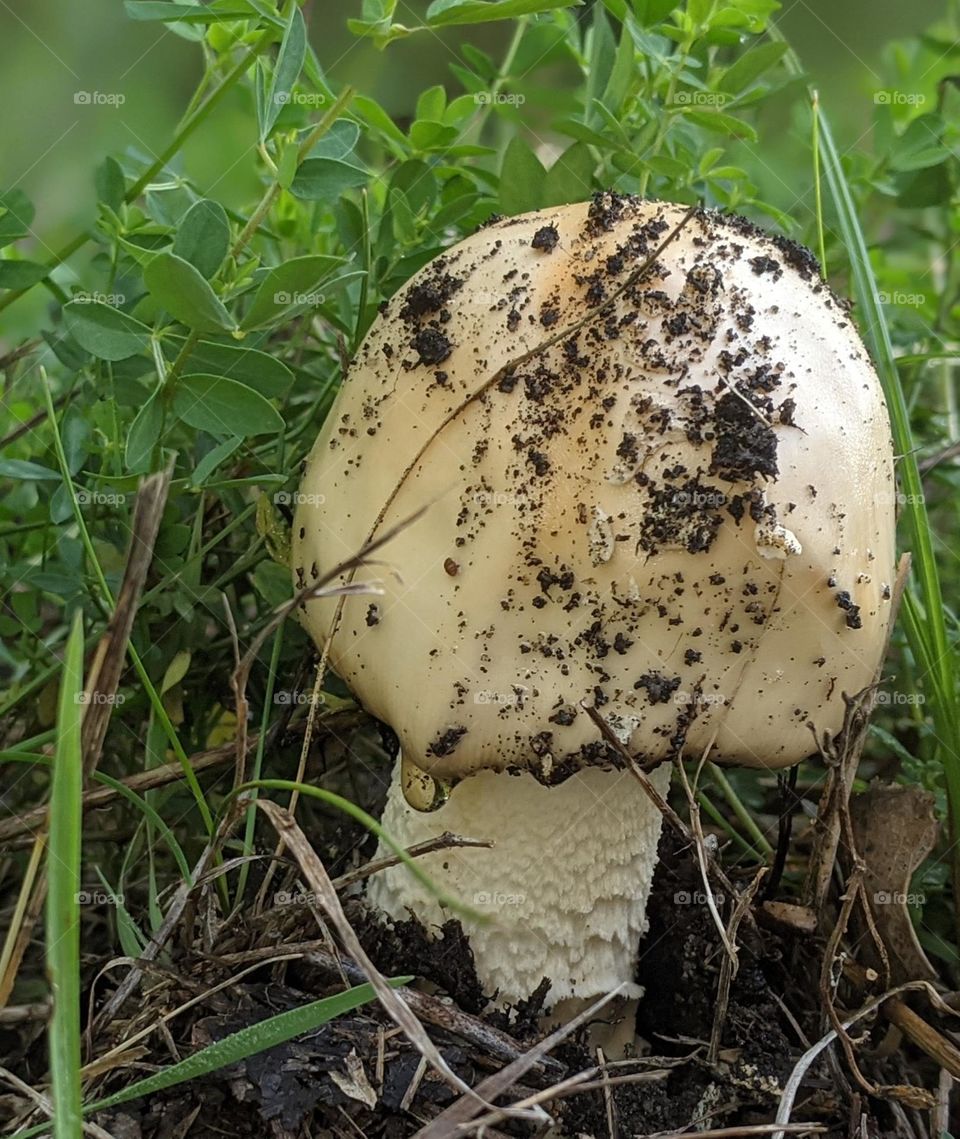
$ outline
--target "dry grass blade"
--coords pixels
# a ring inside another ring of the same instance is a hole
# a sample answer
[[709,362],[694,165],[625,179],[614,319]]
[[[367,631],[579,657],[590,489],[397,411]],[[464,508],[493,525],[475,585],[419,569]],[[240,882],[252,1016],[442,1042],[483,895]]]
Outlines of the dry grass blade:
[[126,1000],[132,995],[144,971],[144,964],[155,960],[176,929],[193,894],[201,888],[198,884],[206,873],[226,837],[234,825],[238,816],[238,806],[234,803],[218,828],[213,840],[207,844],[194,869],[194,886],[184,882],[180,884],[161,925],[149,942],[138,960],[95,1018],[90,1031],[92,1036],[113,1018]]
[[21,1005],[0,1009],[0,1026],[5,1026],[39,1020],[46,1020],[49,1015],[50,1009],[50,1001],[43,1001],[32,1004]]
[[[22,1094],[26,1098],[38,1109],[48,1116],[52,1116],[52,1107],[48,1098],[29,1086],[13,1073],[4,1068],[0,1067],[0,1078]],[[95,1139],[115,1139],[112,1135],[94,1123],[86,1121],[82,1123],[83,1133]]]
[[450,1068],[410,1008],[389,984],[368,957],[342,909],[338,896],[318,856],[295,820],[288,811],[269,800],[259,799],[256,806],[267,815],[281,840],[296,860],[312,891],[316,894],[321,906],[350,954],[360,966],[384,1008],[424,1057],[454,1089],[476,1100],[479,1109],[489,1108],[489,1104],[477,1096]]
[[508,1111],[545,1104],[558,1100],[599,1091],[605,1095],[607,1115],[608,1139],[620,1139],[615,1107],[611,1091],[616,1087],[654,1082],[664,1079],[671,1073],[665,1068],[610,1077],[605,1064],[601,1067],[583,1071],[558,1083],[531,1095],[495,1113],[472,1120],[467,1124],[461,1125],[458,1134],[464,1136],[474,1133],[481,1137],[486,1136],[492,1123],[505,1117]]
[[[699,1130],[695,1132],[697,1139],[750,1139],[754,1137],[768,1136],[775,1131],[780,1135],[804,1135],[825,1133],[831,1129],[826,1125],[814,1123],[799,1123],[780,1126],[775,1123],[727,1127],[715,1129]],[[688,1130],[660,1132],[649,1135],[646,1139],[688,1139],[693,1133]]]
[[126,656],[127,648],[142,591],[151,561],[162,515],[166,503],[172,472],[172,463],[164,471],[153,474],[143,479],[138,490],[131,527],[131,537],[123,577],[109,624],[94,651],[88,668],[85,689],[87,704],[82,731],[82,746],[84,761],[84,773],[87,780],[97,764],[107,729]]

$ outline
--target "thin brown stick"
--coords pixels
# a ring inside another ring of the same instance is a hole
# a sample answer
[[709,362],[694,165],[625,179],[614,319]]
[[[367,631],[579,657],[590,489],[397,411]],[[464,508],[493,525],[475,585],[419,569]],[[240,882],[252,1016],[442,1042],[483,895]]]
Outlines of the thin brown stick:
[[48,1000],[35,1003],[9,1007],[0,1009],[0,1026],[24,1023],[30,1021],[45,1020],[50,1016],[51,1004]]
[[709,1064],[717,1062],[728,1009],[731,987],[739,966],[739,959],[737,947],[737,930],[752,905],[758,890],[768,871],[766,866],[759,868],[752,881],[736,900],[726,931],[727,940],[734,946],[734,956],[726,955],[721,962],[718,984],[716,1008],[707,1055]]
[[[444,832],[440,835],[406,848],[406,854],[411,857],[418,857],[440,850],[456,848],[491,848],[494,844],[489,840],[480,840],[454,834],[450,832]],[[355,869],[332,880],[333,886],[339,891],[346,887],[400,863],[402,859],[397,854],[390,854],[370,861]]]
[[[178,760],[167,764],[128,776],[117,781],[138,794],[183,780],[183,767]],[[45,826],[49,807],[43,804],[0,823],[0,844],[25,835],[34,835]],[[190,766],[197,772],[228,763],[235,755],[235,745],[232,741],[218,747],[193,754],[189,758]],[[82,807],[84,812],[103,807],[121,797],[121,793],[112,787],[101,786],[83,792]],[[259,735],[254,735],[248,738],[248,747],[251,751],[258,745]]]
[[[832,1028],[828,1033],[808,1048],[797,1062],[784,1087],[776,1117],[777,1128],[773,1139],[781,1139],[786,1133],[795,1099],[807,1071],[816,1058],[837,1038],[837,1032]],[[937,1010],[956,1017],[957,1012],[945,1003],[930,983],[925,981],[915,981],[901,985],[869,1001],[856,1012],[843,1021],[842,1026],[845,1031],[860,1020],[876,1011],[887,1001],[908,991],[923,991]]]
[[[580,706],[598,728],[604,740],[625,762],[628,768],[641,785],[650,799],[661,813],[665,821],[688,843],[692,845],[696,842],[693,832],[653,785],[644,769],[615,735],[609,725],[595,708],[582,703]],[[711,873],[731,898],[736,896],[737,891],[715,858],[705,849],[705,854]],[[755,919],[748,912],[747,919],[751,925],[755,925]]]
[[960,1079],[960,1050],[900,999],[895,997],[883,1006],[882,1011],[912,1042],[920,1048],[954,1078]]

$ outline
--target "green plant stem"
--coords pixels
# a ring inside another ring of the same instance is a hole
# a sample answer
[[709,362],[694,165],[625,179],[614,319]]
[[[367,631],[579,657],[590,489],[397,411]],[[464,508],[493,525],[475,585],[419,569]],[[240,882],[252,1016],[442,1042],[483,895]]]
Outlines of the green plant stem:
[[765,862],[765,856],[754,848],[730,823],[723,814],[713,803],[705,792],[697,790],[696,795],[699,804],[716,825],[722,828],[744,853],[761,863]]
[[[259,37],[244,56],[227,75],[221,83],[196,110],[193,114],[187,117],[169,144],[146,170],[125,193],[124,202],[129,204],[134,201],[181,148],[188,139],[236,84],[259,55],[275,37],[275,31],[271,28]],[[46,274],[41,280],[45,282],[52,272],[82,247],[90,238],[88,231],[77,235],[53,255],[45,265]],[[6,309],[34,286],[8,292],[0,301],[0,311]]]
[[172,385],[179,376],[187,360],[201,338],[201,334],[195,330],[191,330],[178,353],[166,373],[165,385]]
[[[254,782],[261,778],[264,751],[271,713],[277,673],[282,648],[285,625],[281,624],[274,635],[264,698],[260,729],[251,777]],[[243,843],[243,855],[248,856],[253,853],[256,818],[256,807],[252,801],[246,813]],[[244,862],[240,869],[236,894],[236,906],[241,906],[245,891],[250,867],[249,862]],[[250,790],[251,798],[255,800],[259,792],[255,787]]]
[[490,99],[475,120],[475,137],[479,139],[490,116],[493,112],[495,99],[503,87],[509,77],[524,35],[527,29],[527,18],[521,17],[516,20],[514,31],[497,73],[489,90]]
[[[324,136],[355,95],[353,87],[346,87],[326,113],[298,146],[298,163],[303,160],[319,139]],[[280,184],[274,181],[267,189],[258,205],[238,237],[230,252],[231,258],[235,258],[245,248],[256,232],[281,190]]]
[[735,790],[720,767],[713,763],[709,763],[708,768],[712,778],[721,791],[739,821],[749,833],[757,847],[765,855],[769,855],[773,852],[773,848],[760,829],[748,810],[740,799]]
[[818,91],[813,90],[811,96],[812,124],[812,150],[814,173],[815,208],[816,214],[818,241],[818,252],[823,280],[827,280],[827,270],[822,203],[819,126],[820,122],[819,101]]

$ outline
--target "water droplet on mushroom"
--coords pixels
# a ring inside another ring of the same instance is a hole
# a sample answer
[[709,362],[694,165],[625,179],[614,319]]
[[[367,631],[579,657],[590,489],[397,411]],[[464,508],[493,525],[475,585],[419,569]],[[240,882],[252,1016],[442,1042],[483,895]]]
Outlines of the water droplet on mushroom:
[[438,779],[418,766],[404,754],[401,754],[401,787],[405,801],[414,810],[425,813],[437,810],[446,802],[451,789],[451,785]]

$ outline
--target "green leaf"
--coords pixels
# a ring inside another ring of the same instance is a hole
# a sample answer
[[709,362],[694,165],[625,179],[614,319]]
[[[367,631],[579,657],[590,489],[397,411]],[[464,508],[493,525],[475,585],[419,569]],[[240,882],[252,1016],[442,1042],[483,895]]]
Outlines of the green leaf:
[[426,20],[429,27],[437,27],[467,24],[476,24],[507,19],[565,8],[579,7],[583,0],[514,0],[434,0],[427,9]]
[[410,159],[396,167],[390,182],[390,190],[402,192],[413,214],[417,215],[434,204],[438,193],[437,180],[430,166],[420,159]]
[[48,270],[45,266],[39,263],[27,260],[0,260],[0,288],[17,290],[29,288],[47,276]]
[[607,84],[602,95],[602,102],[615,113],[619,112],[629,92],[635,73],[635,52],[634,41],[629,29],[625,25],[622,29],[613,65]]
[[365,96],[359,95],[353,99],[352,107],[364,120],[367,124],[381,133],[384,137],[398,146],[405,147],[406,141],[404,134],[396,125],[386,111],[374,100]]
[[268,400],[242,383],[216,375],[194,375],[177,380],[173,402],[174,410],[178,417],[189,425],[218,437],[227,435],[250,436],[280,432],[284,425],[284,420]]
[[[274,356],[262,351],[237,345],[225,345],[201,340],[192,348],[184,374],[206,373],[219,375],[242,382],[267,397],[279,397],[285,395],[293,381],[293,374],[285,364]],[[172,358],[184,341],[171,338],[172,342],[164,347]]]
[[786,51],[788,45],[784,42],[772,42],[757,45],[740,57],[721,77],[717,86],[719,90],[733,94],[738,94],[745,89],[767,70],[779,61]]
[[541,205],[550,206],[582,201],[589,197],[593,188],[593,175],[596,164],[588,146],[581,142],[576,142],[558,157],[546,175],[544,181]]
[[124,7],[129,18],[140,21],[174,21],[192,24],[206,24],[237,19],[249,19],[250,12],[238,6],[234,8],[215,9],[209,6],[168,2],[161,0],[125,0]]
[[323,157],[308,158],[299,166],[290,189],[295,196],[305,200],[320,200],[332,202],[346,190],[365,185],[370,177],[367,171],[353,164],[340,160]]
[[415,119],[441,121],[443,118],[447,103],[446,92],[443,86],[436,85],[423,91],[417,99],[415,110]]
[[260,128],[260,138],[261,144],[270,133],[283,106],[290,101],[291,91],[299,76],[304,62],[307,41],[306,30],[301,10],[296,0],[292,0],[291,14],[285,30],[273,75],[264,106],[264,118]]
[[164,252],[155,256],[144,269],[144,281],[151,294],[176,320],[197,331],[210,332],[235,329],[235,323],[209,284],[192,264],[173,253]]
[[21,190],[16,189],[0,194],[0,247],[27,235],[35,213],[34,206]]
[[441,150],[457,140],[460,134],[456,127],[444,125],[444,123],[426,120],[417,120],[411,126],[409,135],[412,146],[417,150],[423,151],[432,149]]
[[367,21],[355,19],[347,19],[347,26],[351,33],[357,36],[369,36],[373,41],[376,47],[381,50],[397,39],[404,38],[410,34],[412,29],[400,24],[394,24],[387,21]]
[[[364,984],[348,990],[275,1015],[241,1029],[191,1055],[179,1062],[134,1083],[108,1097],[89,1104],[84,1110],[89,1114],[184,1083],[189,1080],[211,1073],[313,1031],[324,1024],[373,1000],[376,994],[370,984]],[[390,986],[398,987],[409,982],[411,977],[389,979]]]
[[59,473],[49,468],[28,460],[10,459],[0,459],[0,477],[8,477],[13,479],[33,481],[54,480],[59,481],[61,477]]
[[116,213],[121,207],[124,201],[125,193],[125,180],[123,172],[116,160],[108,155],[96,169],[94,179],[97,196],[99,200],[105,204]]
[[105,303],[74,300],[65,305],[62,311],[66,329],[82,348],[98,359],[113,361],[124,359],[145,350],[150,343],[151,329],[132,317]]
[[55,1139],[70,1139],[82,1133],[81,1116],[80,936],[79,895],[81,880],[83,759],[81,740],[84,683],[83,676],[84,641],[81,609],[74,613],[60,680],[56,744],[50,804],[49,850],[47,860],[48,890],[46,904],[46,965],[51,989],[52,1009],[48,1035]]
[[500,207],[506,215],[514,215],[536,209],[540,206],[546,175],[544,168],[528,144],[518,135],[514,135],[505,151],[500,173]]
[[679,0],[632,0],[633,9],[636,17],[641,26],[648,28],[661,23],[673,10],[679,6]]
[[202,487],[208,478],[219,465],[232,455],[243,442],[243,438],[239,436],[230,436],[210,450],[197,464],[190,476],[190,485],[194,487]]
[[585,106],[588,110],[588,118],[593,114],[593,100],[599,99],[612,73],[616,54],[616,43],[607,17],[602,6],[595,5],[589,39],[590,50],[586,68],[586,89],[583,97]]
[[344,263],[341,258],[325,255],[309,255],[295,258],[269,269],[260,284],[241,326],[245,330],[256,328],[272,322],[282,313],[293,308],[323,303],[312,295],[318,284]]
[[751,125],[743,120],[721,112],[714,112],[690,110],[685,110],[685,117],[710,131],[743,139],[755,144],[758,140],[757,133]]
[[936,166],[924,168],[908,174],[899,175],[897,179],[897,204],[902,208],[911,209],[924,208],[948,202],[953,192],[953,184],[950,171],[951,163],[945,162]]
[[277,182],[284,190],[289,190],[294,180],[299,159],[299,148],[295,145],[288,143],[282,147],[277,165]]
[[358,124],[349,119],[342,118],[335,121],[330,128],[313,146],[308,157],[323,157],[335,159],[344,159],[354,150],[360,135],[360,129]]
[[208,199],[200,199],[188,210],[180,223],[173,246],[173,252],[193,265],[204,278],[211,279],[220,267],[228,252],[230,239],[230,228],[225,210],[218,202]]
[[137,473],[142,473],[149,469],[150,459],[162,432],[164,417],[162,401],[159,390],[154,392],[139,410],[128,430],[125,449],[125,464],[128,470]]
[[936,114],[924,114],[911,121],[902,135],[895,141],[890,158],[891,168],[899,172],[906,172],[918,170],[938,165],[949,155],[941,139],[944,127],[942,119]]

